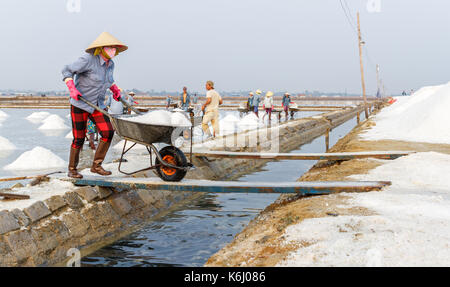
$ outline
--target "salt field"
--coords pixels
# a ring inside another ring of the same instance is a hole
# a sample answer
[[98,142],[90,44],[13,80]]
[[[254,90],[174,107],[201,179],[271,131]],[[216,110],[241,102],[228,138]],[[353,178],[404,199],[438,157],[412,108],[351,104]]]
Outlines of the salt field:
[[[5,167],[17,160],[21,155],[32,150],[38,146],[47,149],[53,155],[60,158],[64,161],[67,161],[68,155],[68,150],[71,140],[64,138],[68,131],[67,129],[44,130],[39,129],[44,119],[50,116],[54,119],[61,119],[57,122],[70,128],[71,124],[70,119],[67,119],[68,110],[62,109],[34,110],[28,109],[7,109],[0,112],[6,112],[9,116],[0,127],[0,136],[9,141],[16,148],[12,150],[0,150],[0,177],[4,177],[18,175],[33,175],[56,171],[60,170],[66,172],[66,166],[57,168],[45,168],[45,162],[40,165],[41,169],[34,168],[30,172],[22,169],[18,170],[5,170]],[[12,183],[0,183],[0,187],[9,187]],[[33,119],[36,121],[29,121]]]
[[[203,266],[208,258],[227,244],[239,232],[263,209],[277,199],[280,195],[272,194],[207,194],[183,207],[176,210],[122,239],[93,253],[82,260],[82,265],[87,266],[180,266]],[[294,160],[292,161],[284,161],[270,162],[260,171],[241,177],[240,181],[288,182],[295,181],[313,165],[316,161],[308,161]],[[330,134],[330,145],[334,145],[337,141],[348,133],[356,125],[356,119],[352,119],[333,130]],[[322,135],[311,142],[292,152],[325,152],[325,139]]]
[[[48,173],[56,171],[67,171],[66,166],[61,166],[61,160],[67,162],[72,135],[70,129],[71,125],[71,121],[68,109],[41,109],[37,110],[29,109],[5,109],[0,111],[0,141],[2,148],[0,148],[0,177],[4,177],[18,175],[35,175]],[[248,122],[252,123],[252,129],[263,124],[256,121],[254,115],[248,115],[239,121],[239,113],[234,111],[222,111],[220,115],[221,122],[228,133],[238,131],[237,125],[244,122],[246,129],[249,129]],[[22,158],[20,166],[5,169],[5,167],[13,163],[23,154],[32,150],[38,146],[48,150],[46,158],[51,155],[52,159],[61,158],[55,166],[55,160],[50,160],[53,164],[48,167],[48,161],[36,161],[36,154],[32,154],[28,153],[29,158]],[[123,147],[123,143],[113,142],[113,145],[105,160],[106,163],[118,158]],[[202,132],[199,126],[194,129],[194,139],[201,140]],[[294,118],[310,116],[317,114],[319,112],[305,112],[296,114]],[[173,117],[174,121],[178,123],[186,123],[177,112]],[[26,160],[34,161],[34,166],[30,166],[29,170],[26,169]],[[135,148],[134,152],[146,152],[145,146]],[[0,188],[9,187],[9,183],[0,183]],[[155,111],[159,114],[170,115],[165,111]],[[271,123],[276,123],[278,119],[273,119]],[[234,122],[231,126],[230,122],[230,117]],[[267,123],[267,116],[265,120]]]
[[[209,256],[221,248],[255,216],[263,208],[275,200],[279,196],[268,194],[256,195],[242,194],[206,194],[200,198],[151,223],[138,232],[83,259],[83,265],[97,265],[132,266],[136,265],[157,266],[171,265],[176,266],[201,266]],[[0,153],[0,177],[18,175],[33,175],[59,171],[66,172],[68,152],[71,141],[71,133],[66,130],[71,124],[67,109],[37,110],[7,109],[8,113],[2,112],[3,123],[0,127],[1,140],[3,149]],[[268,164],[264,170],[241,178],[242,181],[279,180],[293,181],[310,167],[313,162],[293,161],[282,161]],[[267,117],[264,123],[251,114],[240,120],[238,112],[221,112],[221,124],[225,132],[230,133],[260,127],[267,123]],[[301,151],[323,151],[325,147],[323,136],[302,147]],[[115,143],[107,157],[105,165],[118,157],[124,141]],[[348,125],[343,125],[331,134],[331,142],[335,141],[354,125],[354,120]],[[296,118],[315,115],[317,112],[296,113]],[[135,149],[134,154],[146,152],[142,146]],[[47,196],[47,192],[40,192],[39,198]],[[9,187],[11,183],[5,182],[0,187]],[[121,259],[117,260],[117,252],[121,253]],[[47,130],[41,127],[46,125],[51,128]],[[38,192],[39,188],[33,188],[33,192]],[[144,248],[148,254],[143,256]],[[201,134],[197,126],[197,133]],[[274,118],[273,123],[278,122]]]

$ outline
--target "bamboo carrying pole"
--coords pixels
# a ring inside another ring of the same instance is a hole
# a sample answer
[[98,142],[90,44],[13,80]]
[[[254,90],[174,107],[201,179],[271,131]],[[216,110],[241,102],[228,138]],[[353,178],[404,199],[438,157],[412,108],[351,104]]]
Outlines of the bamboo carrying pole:
[[361,77],[363,94],[364,104],[365,116],[367,120],[369,116],[368,113],[367,105],[366,92],[364,76],[363,62],[362,55],[362,48],[363,42],[361,36],[360,23],[360,19],[359,12],[357,13],[358,35],[360,63]]

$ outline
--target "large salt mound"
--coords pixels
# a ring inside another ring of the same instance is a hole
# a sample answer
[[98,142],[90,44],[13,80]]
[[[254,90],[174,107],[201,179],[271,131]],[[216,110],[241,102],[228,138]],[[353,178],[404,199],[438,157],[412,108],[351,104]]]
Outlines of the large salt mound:
[[64,119],[63,119],[57,115],[49,115],[44,121],[43,119],[43,124],[37,129],[42,130],[52,130],[67,129],[69,128],[65,123]]
[[67,164],[65,161],[53,153],[49,150],[39,146],[29,151],[25,152],[21,155],[12,163],[4,167],[4,170],[13,170],[17,171],[32,170],[46,170],[48,169],[65,167]]
[[28,120],[33,123],[39,123],[43,121],[45,119],[50,116],[50,113],[48,112],[35,112],[33,113],[27,117],[25,118]]
[[9,116],[9,115],[4,112],[0,110],[0,127],[4,121],[6,121]]
[[381,140],[385,139],[407,141],[450,144],[450,130],[447,125],[450,121],[450,113],[448,112],[450,108],[450,83],[444,85],[428,87],[424,87],[409,97],[399,97],[396,103],[387,108],[383,109],[375,118],[376,125],[360,136],[367,140]]
[[231,134],[238,131],[239,130],[238,125],[240,119],[233,115],[229,114],[223,118],[219,123],[220,133],[222,135],[226,135]]
[[174,126],[191,126],[191,122],[190,121],[183,113],[177,112],[176,113],[172,113],[171,118],[171,124]]
[[191,126],[191,122],[184,115],[180,113],[172,113],[168,111],[162,110],[158,110],[156,111],[152,111],[145,114],[133,117],[127,117],[121,118],[124,120],[146,124],[154,125],[171,126]]
[[228,122],[236,122],[236,123],[240,121],[241,120],[237,117],[231,114],[229,114],[225,116],[221,121]]
[[5,138],[0,136],[0,150],[12,150],[16,149],[16,146],[9,141],[9,140]]
[[247,130],[251,130],[256,129],[263,126],[263,124],[259,122],[259,118],[253,113],[247,115],[238,123],[238,127],[243,131]]

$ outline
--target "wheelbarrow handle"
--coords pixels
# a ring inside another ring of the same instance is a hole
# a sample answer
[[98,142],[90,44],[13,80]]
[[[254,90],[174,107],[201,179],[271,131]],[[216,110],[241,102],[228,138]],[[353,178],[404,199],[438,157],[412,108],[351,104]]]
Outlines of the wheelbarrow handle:
[[[79,99],[91,107],[105,115],[105,116],[110,117],[112,116],[109,113],[95,105],[88,101],[84,98],[81,96],[79,96]],[[129,108],[131,108],[134,112],[138,114],[142,114],[141,112],[134,108],[129,105],[121,98],[121,100],[122,104]]]
[[141,115],[142,113],[140,111],[133,107],[129,104],[121,97],[120,96],[120,100],[123,105],[128,108],[135,112],[136,114]]
[[108,117],[112,117],[111,116],[109,113],[95,105],[88,101],[84,98],[81,96],[79,96],[79,99],[85,103],[89,106],[100,112],[106,116]]

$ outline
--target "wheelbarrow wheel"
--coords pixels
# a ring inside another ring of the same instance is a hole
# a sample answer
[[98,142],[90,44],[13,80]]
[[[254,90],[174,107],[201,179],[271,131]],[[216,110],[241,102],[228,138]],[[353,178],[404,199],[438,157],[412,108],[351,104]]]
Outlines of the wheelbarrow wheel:
[[[179,149],[173,146],[167,146],[160,150],[160,154],[162,159],[166,162],[172,165],[177,166],[187,166],[187,160],[183,152]],[[159,166],[157,166],[156,171],[159,177],[165,181],[175,181],[173,182],[181,181],[184,177],[188,171],[185,170],[170,168],[163,165],[160,165],[160,161],[156,157],[155,164]]]

